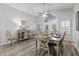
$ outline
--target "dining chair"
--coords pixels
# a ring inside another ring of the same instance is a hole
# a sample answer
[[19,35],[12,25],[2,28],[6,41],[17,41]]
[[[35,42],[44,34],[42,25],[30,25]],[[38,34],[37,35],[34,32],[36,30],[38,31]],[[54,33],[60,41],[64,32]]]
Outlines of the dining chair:
[[59,43],[59,55],[63,55],[63,41],[65,37],[66,33],[66,30],[63,34],[61,39]]
[[6,31],[5,36],[6,34],[7,42],[7,46],[8,44],[12,45],[12,36],[10,31]]
[[12,33],[12,44],[14,44],[18,43],[18,39],[16,33],[14,33],[14,36]]
[[22,32],[20,28],[17,32],[18,42],[21,42],[22,40]]
[[59,42],[58,46],[57,48],[57,43],[53,43],[55,42],[51,43],[54,48],[55,46],[56,51],[58,48],[58,55],[63,55],[63,41],[65,37],[66,33],[66,31],[65,31],[62,36]]
[[[43,56],[43,52],[46,53],[48,53],[49,56],[49,49],[48,45],[49,41],[49,37],[45,35],[47,34],[45,33],[40,33],[38,36],[37,41],[38,39],[39,46],[38,44],[39,51],[39,55],[41,55],[42,54]],[[43,50],[44,50],[45,51],[43,51]],[[45,55],[45,54],[44,53],[44,55]]]
[[12,45],[16,43],[17,41],[16,37],[14,37],[10,31],[6,31],[6,35],[7,41],[7,46],[8,44]]

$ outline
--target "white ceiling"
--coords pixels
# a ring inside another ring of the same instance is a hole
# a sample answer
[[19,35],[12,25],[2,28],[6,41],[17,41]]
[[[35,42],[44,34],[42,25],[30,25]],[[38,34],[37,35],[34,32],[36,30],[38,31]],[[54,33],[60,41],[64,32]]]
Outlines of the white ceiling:
[[[29,14],[36,16],[40,13],[37,12],[43,12],[43,4],[41,3],[8,3],[6,4],[12,7],[16,8]],[[71,3],[46,3],[45,6],[46,6],[46,10],[49,11],[57,10],[66,9],[73,8],[73,5],[75,4]]]

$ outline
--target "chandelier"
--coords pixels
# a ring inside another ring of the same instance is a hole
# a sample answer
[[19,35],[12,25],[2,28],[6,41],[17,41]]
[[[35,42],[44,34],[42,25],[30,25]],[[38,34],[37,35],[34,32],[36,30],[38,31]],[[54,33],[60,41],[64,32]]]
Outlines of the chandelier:
[[46,5],[47,4],[43,3],[43,13],[40,13],[40,17],[41,15],[43,19],[44,18],[46,23],[47,22],[49,21],[49,18],[54,19],[55,19],[57,18],[53,15],[47,12],[51,12],[46,10]]

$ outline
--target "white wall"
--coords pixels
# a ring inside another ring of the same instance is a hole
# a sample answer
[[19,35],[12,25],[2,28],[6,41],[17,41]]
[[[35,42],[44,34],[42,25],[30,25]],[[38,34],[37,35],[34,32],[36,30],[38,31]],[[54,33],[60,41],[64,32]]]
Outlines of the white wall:
[[[73,9],[71,8],[69,9],[65,9],[61,10],[51,11],[50,14],[55,15],[57,19],[56,20],[57,22],[50,21],[48,24],[49,24],[49,26],[50,28],[52,24],[55,23],[56,23],[57,27],[57,30],[61,32],[65,30],[62,30],[62,28],[60,24],[61,24],[61,20],[62,21],[70,20],[71,23],[70,24],[71,29],[70,29],[71,32],[67,32],[69,33],[67,34],[73,34],[71,33],[72,31],[72,16]],[[45,27],[44,19],[39,19],[37,23],[38,23],[42,24],[42,30],[46,29],[45,28],[44,25]]]
[[[28,14],[14,8],[7,6],[9,5],[4,4],[0,4],[0,43],[2,43],[6,42],[7,38],[6,40],[5,33],[5,31],[8,30],[12,32],[14,32],[18,29],[17,28],[19,25],[21,19],[25,19],[27,21],[26,24],[28,27],[29,25],[31,29],[34,30],[36,29],[35,18],[32,16]],[[17,24],[18,22],[18,26]],[[15,22],[16,22],[16,23],[15,24]]]
[[[45,26],[45,24],[43,19],[39,19],[34,17],[34,16],[30,15],[22,11],[16,9],[11,7],[5,4],[0,4],[0,33],[2,34],[0,35],[0,41],[1,43],[6,42],[7,39],[6,39],[6,37],[5,37],[5,32],[6,30],[9,30],[9,31],[14,32],[17,30],[17,28],[19,25],[15,24],[18,23],[19,24],[19,20],[21,20],[21,19],[25,19],[27,22],[26,23],[27,26],[30,26],[30,27],[32,30],[36,30],[36,24],[41,24],[42,25],[42,30],[44,30],[45,28],[44,26]],[[72,15],[72,9],[65,9],[65,10],[56,10],[56,11],[53,11],[49,13],[54,14],[57,17],[57,20],[56,21],[57,21],[57,30],[61,31],[61,28],[60,28],[60,23],[62,20],[72,20],[72,16],[71,15]],[[48,23],[50,28],[51,28],[52,23],[54,23],[53,21]],[[16,23],[15,22],[16,22]]]
[[75,46],[78,50],[79,53],[79,31],[76,31],[76,12],[79,11],[79,4],[77,4],[74,6],[73,15],[73,37],[75,44]]

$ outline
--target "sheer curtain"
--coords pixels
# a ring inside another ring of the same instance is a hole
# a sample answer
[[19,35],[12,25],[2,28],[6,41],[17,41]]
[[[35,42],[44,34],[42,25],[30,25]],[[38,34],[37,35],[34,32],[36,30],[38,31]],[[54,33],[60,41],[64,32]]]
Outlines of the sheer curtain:
[[62,20],[60,23],[60,32],[62,32],[66,30],[67,32],[67,34],[71,34],[70,27],[70,20]]

